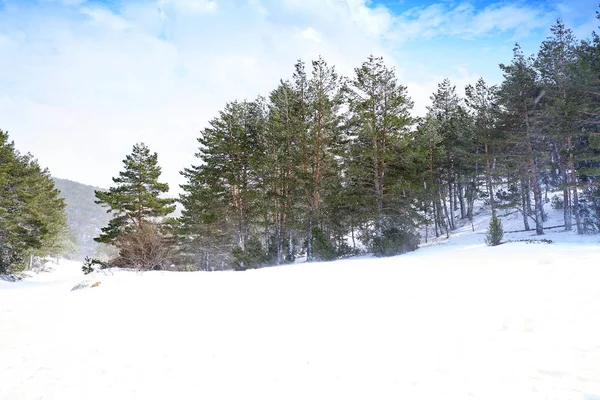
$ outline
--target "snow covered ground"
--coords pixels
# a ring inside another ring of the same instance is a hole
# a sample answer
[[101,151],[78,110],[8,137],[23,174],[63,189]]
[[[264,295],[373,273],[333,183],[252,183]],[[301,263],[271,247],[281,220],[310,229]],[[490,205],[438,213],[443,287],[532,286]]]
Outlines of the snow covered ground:
[[[419,251],[385,260],[366,257],[328,263],[302,264],[244,272],[180,273],[114,271],[83,277],[79,263],[62,262],[53,272],[36,275],[18,283],[0,282],[0,399],[354,399],[561,399],[600,399],[600,237],[571,235],[554,230],[545,236],[555,243],[508,243],[491,249],[482,243],[490,216],[475,219],[475,233],[468,224],[449,239],[426,244]],[[504,218],[505,230],[521,229],[522,221],[516,214]],[[69,290],[82,280],[101,281],[100,286],[76,291]],[[537,239],[530,232],[505,235],[505,240]]]

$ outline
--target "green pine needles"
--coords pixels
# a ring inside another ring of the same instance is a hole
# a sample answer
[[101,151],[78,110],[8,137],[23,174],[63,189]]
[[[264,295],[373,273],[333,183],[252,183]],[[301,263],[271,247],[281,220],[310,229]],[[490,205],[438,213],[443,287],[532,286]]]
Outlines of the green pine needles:
[[502,224],[500,220],[495,216],[493,216],[490,222],[486,236],[485,243],[489,246],[496,246],[502,243],[503,235],[504,234]]
[[99,242],[115,246],[119,251],[119,255],[108,263],[112,266],[148,270],[155,270],[164,269],[171,264],[172,248],[170,241],[170,226],[164,218],[175,210],[174,199],[160,196],[169,191],[169,185],[158,181],[162,171],[158,164],[157,153],[152,153],[144,143],[139,143],[133,146],[132,153],[123,160],[124,168],[113,181],[116,185],[105,192],[96,191],[97,203],[106,207],[113,217],[95,240]]
[[41,167],[31,155],[19,153],[7,133],[0,130],[0,274],[18,272],[36,263],[41,257],[63,255],[70,246],[70,239],[65,212],[65,204],[63,199],[59,197],[59,191],[55,189],[53,181],[48,170]]

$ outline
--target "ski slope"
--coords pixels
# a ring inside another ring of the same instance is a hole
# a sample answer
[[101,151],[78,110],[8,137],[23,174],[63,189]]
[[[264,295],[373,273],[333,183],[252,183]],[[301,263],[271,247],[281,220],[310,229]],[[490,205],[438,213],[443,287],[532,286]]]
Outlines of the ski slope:
[[[600,236],[579,236],[554,230],[545,235],[553,244],[516,242],[490,248],[482,243],[490,216],[483,216],[461,228],[448,240],[437,240],[410,254],[384,259],[365,257],[327,263],[301,264],[243,272],[187,273],[110,271],[83,277],[79,263],[63,262],[51,273],[39,274],[17,283],[0,282],[0,399],[278,399],[514,399],[600,399]],[[505,230],[521,229],[522,221],[516,214],[503,217]],[[506,240],[537,239],[531,232],[504,235]],[[99,287],[70,291],[80,281],[101,282]],[[560,214],[554,213],[547,225],[559,222]]]

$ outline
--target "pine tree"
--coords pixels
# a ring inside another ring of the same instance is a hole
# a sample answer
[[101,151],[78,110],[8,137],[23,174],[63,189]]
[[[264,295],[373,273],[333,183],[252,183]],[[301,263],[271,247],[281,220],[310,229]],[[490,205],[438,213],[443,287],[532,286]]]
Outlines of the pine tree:
[[540,178],[539,174],[541,153],[539,149],[540,145],[540,138],[535,125],[535,111],[539,109],[539,102],[544,95],[543,91],[538,82],[536,73],[533,67],[533,60],[524,56],[519,45],[515,45],[513,59],[510,65],[501,64],[500,67],[503,72],[504,80],[498,91],[498,100],[503,108],[500,124],[504,130],[510,134],[509,142],[514,143],[513,154],[522,156],[518,159],[515,155],[515,162],[520,163],[512,169],[527,169],[531,176],[531,183],[534,194],[536,231],[538,235],[544,234],[543,223],[544,217]]
[[[591,40],[582,41],[577,49],[578,59],[577,69],[571,71],[575,79],[576,91],[582,94],[578,108],[579,112],[577,124],[580,128],[579,140],[574,143],[574,150],[579,182],[582,192],[581,206],[580,211],[582,215],[582,228],[585,233],[600,233],[600,137],[598,133],[600,129],[600,75],[600,37],[596,32],[592,32]],[[600,20],[600,13],[596,11],[596,17]]]
[[475,139],[480,148],[478,150],[483,152],[486,169],[485,177],[491,210],[492,210],[492,216],[496,216],[496,206],[494,196],[493,176],[491,167],[492,161],[492,151],[491,146],[495,140],[494,134],[495,122],[495,117],[498,112],[495,105],[497,88],[494,86],[488,86],[481,77],[477,82],[475,86],[469,85],[465,88],[466,97],[465,101],[471,112],[474,120],[474,129]]
[[492,216],[486,235],[485,242],[488,246],[496,246],[502,243],[503,235],[503,229],[501,221],[495,216]]
[[158,161],[158,153],[152,153],[148,147],[141,142],[133,146],[132,152],[123,160],[124,168],[112,181],[117,185],[106,191],[96,191],[97,203],[108,208],[107,212],[112,213],[113,217],[102,231],[101,235],[94,239],[98,242],[109,244],[118,248],[119,256],[111,262],[114,266],[144,269],[162,269],[166,267],[170,250],[170,245],[166,238],[166,231],[167,225],[163,223],[163,218],[175,210],[174,199],[160,196],[169,190],[168,184],[159,182],[161,171]]
[[294,237],[298,236],[302,229],[300,225],[301,213],[299,209],[302,202],[303,193],[298,184],[301,161],[303,156],[300,151],[301,145],[300,139],[305,131],[299,111],[300,105],[300,96],[290,82],[283,82],[270,94],[268,124],[265,137],[265,148],[267,153],[268,161],[263,173],[267,187],[268,201],[275,225],[274,239],[275,243],[277,264],[294,260],[296,252],[294,245]]
[[431,96],[432,104],[428,109],[429,113],[438,120],[440,132],[443,138],[444,153],[447,158],[441,163],[440,189],[447,188],[448,207],[445,200],[446,196],[441,196],[448,227],[453,231],[456,227],[456,219],[455,212],[458,208],[457,201],[458,184],[462,182],[462,178],[465,156],[470,151],[468,117],[461,100],[456,93],[456,87],[452,85],[448,79],[444,79],[438,86],[438,90]]
[[552,139],[552,144],[561,176],[561,185],[563,189],[565,230],[570,231],[572,227],[571,215],[575,216],[577,232],[581,234],[582,230],[579,212],[579,207],[576,165],[574,161],[573,142],[580,130],[576,123],[580,105],[578,100],[580,96],[576,89],[573,71],[577,64],[576,43],[572,31],[564,26],[563,21],[559,20],[550,29],[553,35],[542,42],[535,64],[539,72],[544,94],[540,116],[546,129],[550,132]]
[[307,88],[307,110],[306,129],[303,146],[306,150],[306,156],[304,176],[304,182],[307,194],[307,258],[310,262],[314,259],[311,246],[313,242],[312,237],[314,227],[319,226],[327,234],[331,219],[331,211],[328,207],[331,198],[335,196],[340,183],[340,168],[339,161],[335,156],[341,153],[341,136],[340,126],[342,118],[340,108],[342,104],[341,89],[341,81],[334,67],[330,67],[323,59],[319,59],[312,62],[312,73]]
[[[230,263],[232,250],[237,247],[241,252],[245,252],[247,242],[259,226],[267,224],[267,209],[265,205],[265,183],[261,172],[268,166],[265,158],[264,137],[266,126],[266,112],[262,99],[252,102],[229,102],[218,117],[210,121],[210,126],[202,131],[202,136],[198,139],[200,147],[196,157],[202,162],[198,165],[184,170],[183,174],[188,180],[188,184],[181,187],[185,190],[181,197],[181,201],[185,208],[181,221],[188,238],[200,242],[215,236],[221,236],[222,240],[217,248],[204,255],[210,257],[218,253],[220,261]],[[190,249],[192,253],[208,251],[212,239],[195,249]]]
[[396,226],[399,214],[391,213],[393,209],[403,210],[402,214],[410,209],[410,205],[403,201],[402,193],[406,193],[406,187],[401,187],[402,178],[392,169],[396,167],[401,168],[402,148],[403,138],[408,132],[413,121],[410,115],[410,111],[413,105],[407,94],[406,88],[397,82],[394,70],[386,67],[382,58],[371,56],[360,67],[355,69],[355,77],[347,83],[346,92],[349,109],[349,130],[350,141],[345,173],[347,185],[353,188],[360,209],[355,211],[362,214],[368,221],[373,223],[375,240],[381,241],[384,230]]
[[30,155],[22,155],[16,150],[13,142],[9,141],[8,134],[0,130],[0,273],[5,273],[23,269],[31,265],[35,258],[51,255],[63,255],[68,242],[64,239],[68,231],[67,227],[64,201],[61,199],[48,170],[41,168],[35,159]]

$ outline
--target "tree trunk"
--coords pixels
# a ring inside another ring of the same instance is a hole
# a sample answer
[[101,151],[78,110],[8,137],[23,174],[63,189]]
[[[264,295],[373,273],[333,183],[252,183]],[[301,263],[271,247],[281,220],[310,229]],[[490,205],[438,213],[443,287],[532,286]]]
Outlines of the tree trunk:
[[445,226],[447,238],[449,238],[449,231],[451,228],[451,223],[448,211],[448,208],[445,199],[442,199],[443,208],[445,215],[445,220],[446,224]]
[[560,164],[560,170],[561,176],[563,183],[563,211],[565,226],[565,231],[572,231],[572,221],[570,201],[570,193],[568,180],[566,170],[566,166]]
[[581,221],[579,206],[577,176],[575,168],[574,157],[571,138],[569,135],[568,139],[569,161],[569,165],[571,176],[572,197],[573,201],[573,213],[575,217],[577,232],[578,234],[582,234],[583,232]]
[[532,175],[535,206],[536,233],[540,235],[544,234],[543,229],[543,208],[540,184],[538,179],[537,166],[537,161],[534,157],[528,111],[525,105],[525,118],[528,150],[530,159],[529,160]]
[[485,143],[486,163],[486,173],[487,189],[489,193],[490,204],[493,217],[496,217],[496,210],[494,196],[491,171],[490,158],[488,150],[488,145],[489,144]]
[[[455,223],[454,206],[453,202],[454,200],[453,185],[450,181],[448,184],[449,210],[450,208],[449,218],[450,218],[448,223],[451,230],[455,230]],[[444,200],[444,206],[446,207],[446,203]],[[448,216],[448,212],[447,207],[446,210]]]
[[543,229],[543,205],[542,201],[541,190],[538,179],[537,174],[537,161],[532,158],[531,163],[534,194],[535,209],[536,231],[537,234],[540,235],[544,234]]
[[529,219],[528,213],[529,211],[527,202],[528,192],[528,186],[525,182],[526,179],[522,174],[521,179],[521,188],[522,210],[524,226],[525,231],[530,229],[529,224],[528,217]]
[[461,215],[461,219],[465,218],[467,214],[465,205],[464,192],[463,194],[464,188],[464,187],[462,183],[462,180],[460,180],[457,186],[457,190],[459,198],[460,209]]
[[432,201],[432,209],[433,213],[434,227],[436,237],[437,239],[440,235],[439,230],[438,232],[439,221],[437,209],[435,202],[436,201]]
[[293,262],[294,260],[294,254],[293,235],[292,231],[290,228],[289,234],[288,253],[288,257],[290,262]]

